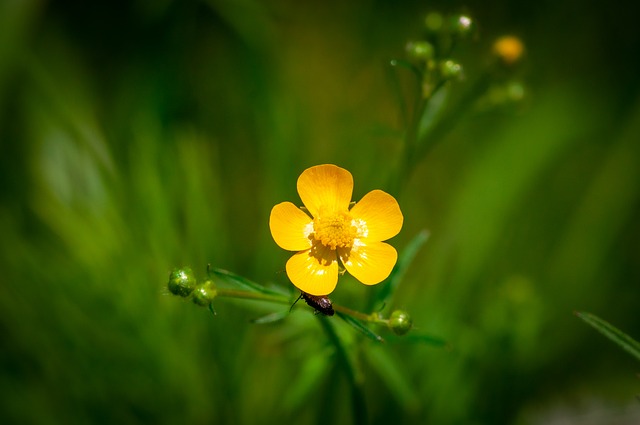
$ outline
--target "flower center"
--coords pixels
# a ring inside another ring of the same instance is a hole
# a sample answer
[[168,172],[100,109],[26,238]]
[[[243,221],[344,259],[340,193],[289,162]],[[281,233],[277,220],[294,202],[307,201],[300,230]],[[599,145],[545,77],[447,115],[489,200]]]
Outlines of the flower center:
[[325,246],[333,250],[337,248],[349,248],[353,246],[354,239],[357,235],[357,228],[352,224],[353,222],[349,213],[345,211],[341,211],[327,216],[320,216],[314,219],[314,238]]

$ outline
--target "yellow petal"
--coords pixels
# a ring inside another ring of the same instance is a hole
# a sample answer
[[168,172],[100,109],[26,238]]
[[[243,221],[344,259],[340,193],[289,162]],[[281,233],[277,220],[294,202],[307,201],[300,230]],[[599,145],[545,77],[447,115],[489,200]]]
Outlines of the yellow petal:
[[312,219],[305,213],[293,204],[289,202],[285,202],[275,205],[271,212],[269,223],[271,233],[277,245],[286,250],[295,251],[300,251],[310,248],[312,244],[309,236],[313,227]]
[[335,289],[338,279],[338,265],[336,252],[322,246],[315,246],[311,249],[297,253],[289,259],[286,265],[287,274],[292,283],[303,292],[318,296],[327,295]]
[[342,168],[329,164],[311,167],[305,170],[298,179],[297,184],[297,189],[302,201],[314,218],[318,217],[320,211],[334,212],[342,210],[346,211],[350,203],[353,189],[353,178],[350,172]]
[[364,196],[350,211],[353,218],[363,226],[365,232],[359,235],[368,241],[384,241],[398,234],[402,228],[403,218],[399,205],[394,197],[380,190],[373,190]]
[[390,245],[383,242],[369,242],[365,244],[360,241],[350,250],[338,248],[338,253],[343,264],[349,273],[365,285],[373,285],[379,283],[389,276],[397,260],[397,251]]

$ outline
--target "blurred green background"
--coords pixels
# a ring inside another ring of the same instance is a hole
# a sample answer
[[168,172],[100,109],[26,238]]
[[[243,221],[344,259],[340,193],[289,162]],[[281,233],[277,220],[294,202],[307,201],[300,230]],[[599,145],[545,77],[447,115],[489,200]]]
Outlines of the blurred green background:
[[[397,195],[406,218],[402,233],[391,241],[400,251],[423,228],[432,234],[395,296],[394,306],[410,311],[419,332],[444,337],[452,350],[416,344],[358,342],[371,423],[497,424],[640,423],[638,363],[571,314],[582,309],[601,316],[636,338],[640,337],[640,31],[637,26],[638,7],[615,3],[538,1],[396,2],[370,0],[309,2],[240,0],[95,2],[27,0],[1,0],[0,5],[0,335],[0,422],[21,424],[178,423],[203,424],[350,423],[349,383],[332,365],[331,348],[315,317],[301,308],[280,324],[252,325],[249,320],[284,306],[217,300],[217,316],[166,293],[167,274],[174,266],[189,265],[203,278],[207,262],[258,281],[289,288],[283,269],[289,254],[276,247],[268,231],[270,207],[286,199],[299,203],[294,184],[301,171],[314,164],[335,163],[354,173],[356,200],[372,189],[388,187],[402,143],[398,98],[388,67],[389,59],[403,56],[406,41],[418,37],[427,11],[468,12],[477,20],[477,35],[456,50],[454,57],[464,65],[466,78],[452,87],[452,94],[462,92],[489,60],[492,40],[508,32],[522,37],[528,50],[519,76],[528,93],[523,103],[495,108],[472,108],[417,167]],[[331,298],[354,308],[363,308],[370,289],[346,278]],[[410,74],[398,71],[399,80],[408,87]]]

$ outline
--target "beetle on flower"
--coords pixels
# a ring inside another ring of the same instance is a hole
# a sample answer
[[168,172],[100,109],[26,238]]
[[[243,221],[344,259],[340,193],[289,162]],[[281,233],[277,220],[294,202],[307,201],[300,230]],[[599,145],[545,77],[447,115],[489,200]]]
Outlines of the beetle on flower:
[[287,261],[286,272],[292,283],[302,291],[315,296],[328,295],[336,288],[341,266],[363,284],[372,285],[379,283],[389,276],[397,260],[397,252],[392,246],[384,242],[398,234],[403,224],[403,216],[395,198],[384,191],[374,189],[349,209],[353,190],[353,178],[350,172],[335,165],[325,164],[306,169],[298,179],[296,188],[307,212],[290,202],[283,202],[273,207],[269,222],[271,233],[276,243],[283,249],[297,252]]

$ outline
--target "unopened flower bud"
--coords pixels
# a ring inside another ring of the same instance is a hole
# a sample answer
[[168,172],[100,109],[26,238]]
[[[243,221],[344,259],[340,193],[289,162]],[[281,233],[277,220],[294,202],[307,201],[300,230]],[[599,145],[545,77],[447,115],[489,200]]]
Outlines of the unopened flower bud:
[[461,77],[463,68],[460,64],[452,60],[446,60],[440,63],[440,73],[444,80],[448,80],[453,79],[457,79]]
[[412,320],[409,314],[402,310],[394,310],[389,319],[388,326],[395,334],[400,336],[406,334],[412,327]]
[[512,65],[519,61],[524,53],[524,45],[518,37],[509,35],[498,38],[493,45],[493,53],[498,57],[500,61],[506,65]]
[[418,41],[416,42],[409,42],[406,47],[407,53],[410,58],[415,60],[426,61],[432,59],[434,55],[434,49],[430,42],[424,41]]
[[216,288],[214,282],[211,280],[207,280],[201,284],[196,287],[193,293],[193,302],[199,306],[206,307],[210,305],[213,301],[217,294]]
[[170,273],[168,288],[171,293],[182,297],[186,297],[190,295],[196,286],[197,282],[194,274],[191,268],[187,267],[175,269]]
[[459,15],[454,15],[450,21],[451,33],[456,36],[464,38],[471,34],[474,28],[474,21],[469,15],[461,14]]

